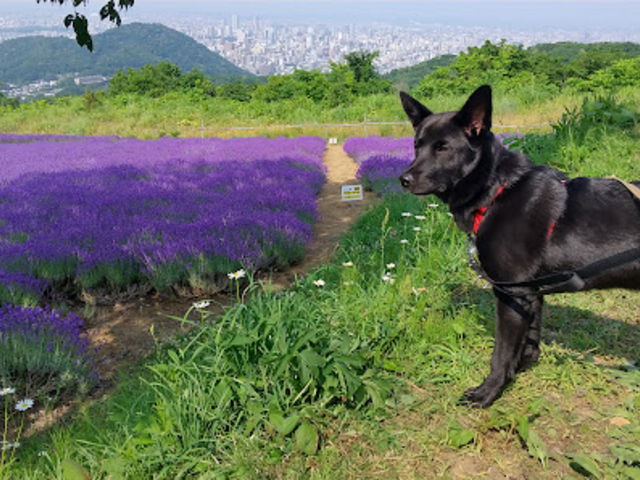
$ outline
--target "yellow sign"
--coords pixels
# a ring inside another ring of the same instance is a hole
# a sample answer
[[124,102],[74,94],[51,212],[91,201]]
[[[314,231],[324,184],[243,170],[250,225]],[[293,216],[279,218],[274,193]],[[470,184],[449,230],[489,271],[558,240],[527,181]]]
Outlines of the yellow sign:
[[348,201],[363,200],[363,192],[362,185],[342,185],[342,201]]

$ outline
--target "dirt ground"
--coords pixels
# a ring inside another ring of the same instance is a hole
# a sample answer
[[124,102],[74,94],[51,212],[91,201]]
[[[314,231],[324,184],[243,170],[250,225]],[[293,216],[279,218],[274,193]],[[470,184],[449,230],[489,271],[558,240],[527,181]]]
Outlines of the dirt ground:
[[[209,311],[220,312],[233,302],[233,296],[220,294],[210,298],[191,297],[187,298],[166,295],[144,296],[110,306],[96,306],[89,312],[77,312],[87,318],[86,323],[93,341],[100,346],[100,371],[106,389],[115,378],[117,373],[134,364],[148,354],[156,344],[162,343],[175,336],[188,331],[188,324],[180,321],[193,303],[203,300],[212,300]],[[328,169],[327,181],[318,198],[320,220],[316,225],[314,239],[307,253],[302,261],[286,270],[268,275],[275,288],[284,288],[298,276],[328,261],[335,251],[340,237],[374,199],[373,193],[365,192],[363,201],[343,202],[341,196],[341,186],[356,184],[357,165],[343,150],[340,145],[328,145],[325,151],[324,161]],[[197,321],[198,313],[194,311],[190,318]]]

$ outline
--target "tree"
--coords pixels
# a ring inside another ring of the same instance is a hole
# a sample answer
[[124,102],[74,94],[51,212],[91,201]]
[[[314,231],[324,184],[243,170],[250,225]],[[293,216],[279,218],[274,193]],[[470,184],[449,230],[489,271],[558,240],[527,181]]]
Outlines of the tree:
[[15,98],[9,98],[5,97],[1,92],[0,94],[0,107],[8,107],[17,108],[19,105],[19,100]]
[[[88,22],[87,17],[77,12],[67,15],[64,19],[64,25],[68,28],[72,25],[76,36],[76,41],[81,47],[86,46],[89,51],[93,51],[93,41],[91,36],[88,31]],[[107,19],[118,26],[122,25],[120,12],[134,6],[135,0],[109,0],[101,8],[99,13],[101,21]],[[49,3],[62,5],[71,3],[75,9],[80,5],[86,5],[89,0],[36,0],[37,3]]]
[[[370,52],[366,51],[355,51],[349,53],[344,56],[344,65],[353,75],[354,83],[354,93],[357,95],[367,95],[386,92],[390,91],[391,85],[391,81],[381,77],[373,65],[374,60],[381,55],[379,51]],[[331,65],[332,70],[335,67]]]
[[373,66],[373,61],[380,55],[379,51],[370,52],[366,51],[356,51],[348,53],[343,57],[349,69],[354,73],[354,78],[356,82],[366,82],[378,78],[378,75]]
[[144,65],[138,70],[129,67],[126,72],[119,70],[110,81],[108,90],[109,96],[125,95],[129,94],[152,97],[160,97],[171,92],[181,91],[187,93],[195,100],[202,100],[216,95],[216,88],[212,81],[201,71],[195,68],[185,74],[175,65],[165,61],[161,61],[156,65]]

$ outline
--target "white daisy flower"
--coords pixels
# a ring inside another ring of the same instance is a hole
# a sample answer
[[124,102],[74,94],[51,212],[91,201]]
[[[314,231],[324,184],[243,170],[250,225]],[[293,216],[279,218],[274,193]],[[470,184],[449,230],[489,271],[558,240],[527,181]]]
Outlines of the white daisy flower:
[[321,287],[325,285],[325,281],[321,279],[318,279],[313,282],[317,287]]
[[392,269],[396,267],[396,264],[394,263],[390,263],[386,265],[387,269]]
[[438,208],[439,206],[438,204],[432,203],[427,205],[429,206],[427,207],[434,208]]
[[406,239],[401,239],[400,242],[402,244],[407,244],[410,242]]
[[34,402],[32,399],[26,398],[18,401],[15,406],[15,409],[19,411],[25,411],[33,407]]
[[232,280],[237,280],[245,277],[246,273],[244,269],[241,269],[237,271],[232,273],[230,273],[228,274],[228,278]]
[[419,227],[413,227],[413,230],[417,232],[417,231],[421,231],[421,228]]
[[351,261],[346,261],[348,262],[344,262],[341,264],[345,267],[351,267],[353,266],[353,262]]
[[193,304],[193,307],[197,309],[204,309],[211,305],[209,301],[200,301],[202,302],[197,302]]
[[402,217],[411,217],[412,215],[412,213],[410,212],[404,212],[400,215],[402,215]]
[[426,220],[426,216],[421,215],[417,215],[414,217],[418,220]]
[[5,395],[10,395],[15,393],[15,389],[13,388],[7,387],[0,390],[0,397],[7,396]]

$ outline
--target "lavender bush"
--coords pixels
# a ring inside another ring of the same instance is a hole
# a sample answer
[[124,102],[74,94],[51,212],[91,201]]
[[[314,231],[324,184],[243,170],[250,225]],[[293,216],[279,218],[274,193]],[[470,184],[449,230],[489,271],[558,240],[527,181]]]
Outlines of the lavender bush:
[[277,264],[287,264],[300,258],[311,237],[317,215],[315,199],[325,179],[325,168],[321,159],[326,142],[316,137],[265,139],[181,139],[165,138],[153,141],[99,137],[63,142],[8,143],[2,146],[3,168],[0,181],[0,268],[47,280],[59,288],[80,287],[86,289],[102,287],[119,290],[134,283],[147,282],[160,289],[186,283],[202,285],[242,266],[255,269]]
[[343,146],[344,151],[355,160],[358,164],[362,164],[366,159],[373,155],[384,154],[401,157],[411,157],[413,154],[413,137],[401,137],[397,138],[393,137],[367,136],[369,137],[351,137],[346,140]]
[[72,314],[64,315],[54,309],[15,307],[6,304],[0,307],[0,389],[11,387],[32,398],[58,397],[67,395],[86,394],[97,384],[98,377],[91,354],[89,341],[82,333],[84,329],[82,320]]
[[413,137],[407,137],[396,138],[390,137],[369,136],[371,137],[351,137],[346,140],[343,147],[346,153],[352,157],[359,165],[357,176],[365,188],[373,191],[379,195],[403,191],[397,177],[408,167],[413,158]]
[[6,272],[0,269],[0,301],[6,301],[14,305],[29,306],[35,306],[43,296],[48,286],[48,282],[42,279],[35,278],[21,272]]

